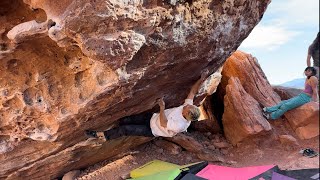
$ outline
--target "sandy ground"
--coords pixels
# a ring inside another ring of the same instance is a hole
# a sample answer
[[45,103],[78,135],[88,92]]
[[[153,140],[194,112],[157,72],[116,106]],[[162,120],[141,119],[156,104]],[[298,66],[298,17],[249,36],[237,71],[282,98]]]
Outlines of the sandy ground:
[[[216,148],[214,152],[224,157],[224,162],[208,162],[213,164],[234,167],[240,167],[260,165],[278,165],[282,169],[292,169],[315,168],[319,168],[319,156],[312,158],[304,157],[298,151],[304,148],[311,148],[319,152],[319,136],[308,140],[299,140],[290,129],[286,123],[280,122],[270,122],[274,126],[272,135],[266,135],[247,142],[237,144],[236,146],[231,146],[227,148],[220,149]],[[148,143],[142,145],[109,160],[101,162],[81,171],[81,172],[76,178],[80,180],[87,179],[97,179],[112,180],[125,179],[128,175],[130,171],[148,162],[156,159],[182,165],[194,162],[201,161],[194,153],[183,151],[177,155],[172,154],[168,151],[161,148],[155,145],[156,139]],[[221,134],[216,134],[193,132],[189,134],[207,147],[210,145],[210,140],[218,138],[221,141],[226,141]],[[300,145],[284,145],[277,139],[278,135],[282,135],[284,134],[292,134],[297,140]]]

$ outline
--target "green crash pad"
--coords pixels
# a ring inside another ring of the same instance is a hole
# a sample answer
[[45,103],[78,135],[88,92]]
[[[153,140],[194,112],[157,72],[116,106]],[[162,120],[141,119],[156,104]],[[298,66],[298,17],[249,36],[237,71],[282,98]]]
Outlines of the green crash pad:
[[174,180],[181,172],[181,171],[178,167],[178,169],[169,170],[160,172],[153,174],[141,177],[130,179],[128,180]]
[[130,177],[133,178],[137,178],[146,176],[154,174],[165,171],[180,169],[181,167],[178,165],[162,161],[158,160],[154,160],[150,162],[149,162],[142,166],[130,172]]

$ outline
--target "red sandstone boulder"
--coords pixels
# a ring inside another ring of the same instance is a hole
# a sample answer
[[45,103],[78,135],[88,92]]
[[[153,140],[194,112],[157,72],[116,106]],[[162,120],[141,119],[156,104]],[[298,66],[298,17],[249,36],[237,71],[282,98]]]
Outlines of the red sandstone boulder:
[[280,96],[281,100],[286,100],[298,95],[303,91],[301,89],[291,88],[279,86],[273,86],[273,90]]
[[236,77],[231,77],[228,82],[226,89],[226,94],[224,98],[224,112],[222,121],[226,138],[234,145],[243,140],[251,136],[262,134],[266,132],[271,130],[271,127],[269,123],[262,115],[261,109],[260,109],[259,104],[255,99],[248,94],[242,86],[240,80]]
[[285,117],[288,121],[291,126],[299,137],[301,139],[309,139],[315,137],[319,135],[319,103],[313,102],[311,102],[289,111],[284,114]]
[[285,113],[285,117],[288,121],[293,129],[295,130],[299,127],[307,125],[311,123],[314,123],[319,121],[319,103],[313,102],[311,102],[289,111]]
[[227,86],[229,79],[233,77],[237,77],[244,90],[258,102],[264,106],[270,106],[274,105],[280,101],[280,97],[273,91],[272,87],[268,81],[258,62],[256,58],[249,54],[240,51],[236,51],[228,58],[224,64],[222,74],[222,79],[221,84],[222,92],[225,92],[225,87]]
[[180,145],[180,146],[188,151],[197,153],[202,152],[203,148],[204,149],[203,145],[198,142],[197,140],[190,136],[188,136],[183,133],[180,133],[176,135],[176,136],[168,138],[164,138],[168,141],[174,142],[176,144]]
[[180,153],[182,150],[183,149],[179,146],[171,142],[164,140],[158,140],[154,142],[156,146],[157,146],[167,151],[172,154],[176,154],[175,155]]
[[218,89],[218,99],[223,100],[224,104],[224,110],[222,118],[222,122],[224,127],[224,132],[228,140],[233,144],[235,144],[251,136],[263,133],[270,130],[271,128],[270,124],[262,117],[261,110],[261,106],[271,106],[280,102],[280,98],[273,90],[260,67],[257,59],[248,54],[240,51],[236,51],[228,58],[223,67],[221,84]]
[[305,126],[299,127],[297,128],[295,132],[296,132],[296,133],[300,139],[309,139],[313,138],[317,136],[319,136],[319,122],[315,123],[311,123]]

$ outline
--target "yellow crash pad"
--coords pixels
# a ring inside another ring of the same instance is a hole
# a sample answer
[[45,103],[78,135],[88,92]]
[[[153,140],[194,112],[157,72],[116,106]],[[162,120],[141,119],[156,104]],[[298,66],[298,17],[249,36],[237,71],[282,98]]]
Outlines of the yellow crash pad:
[[153,160],[134,170],[130,172],[130,177],[133,178],[137,178],[150,175],[164,171],[167,171],[181,168],[181,166],[175,164],[162,161],[158,160]]

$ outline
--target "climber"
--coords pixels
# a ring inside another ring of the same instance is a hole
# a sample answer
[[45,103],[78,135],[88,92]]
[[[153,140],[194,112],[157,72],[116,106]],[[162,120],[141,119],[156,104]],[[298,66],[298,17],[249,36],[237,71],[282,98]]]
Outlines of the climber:
[[311,101],[312,100],[316,102],[318,102],[319,101],[318,96],[318,89],[317,91],[318,85],[318,80],[316,76],[316,69],[313,67],[307,67],[304,72],[307,77],[306,81],[305,82],[305,87],[304,91],[297,96],[287,100],[282,101],[278,104],[274,106],[270,107],[264,107],[263,110],[263,116],[267,119],[277,119],[286,112],[290,110],[298,107]]
[[109,130],[105,131],[95,131],[87,130],[86,133],[87,136],[95,138],[100,138],[106,140],[114,139],[123,136],[137,136],[156,137],[160,136],[165,137],[174,137],[177,133],[186,131],[192,121],[197,121],[200,115],[199,109],[193,104],[193,100],[200,87],[200,86],[207,76],[208,72],[207,71],[201,74],[201,78],[193,85],[183,105],[173,108],[165,109],[165,103],[162,97],[157,102],[160,108],[160,112],[152,114],[153,113],[146,113],[123,118],[119,120],[119,127],[113,128]]
[[313,67],[316,68],[317,72],[317,73],[316,77],[319,78],[319,56],[320,52],[319,50],[320,46],[319,31],[317,35],[317,36],[313,42],[309,47],[308,49],[307,62],[307,66],[311,66],[310,60],[312,56],[313,62]]

